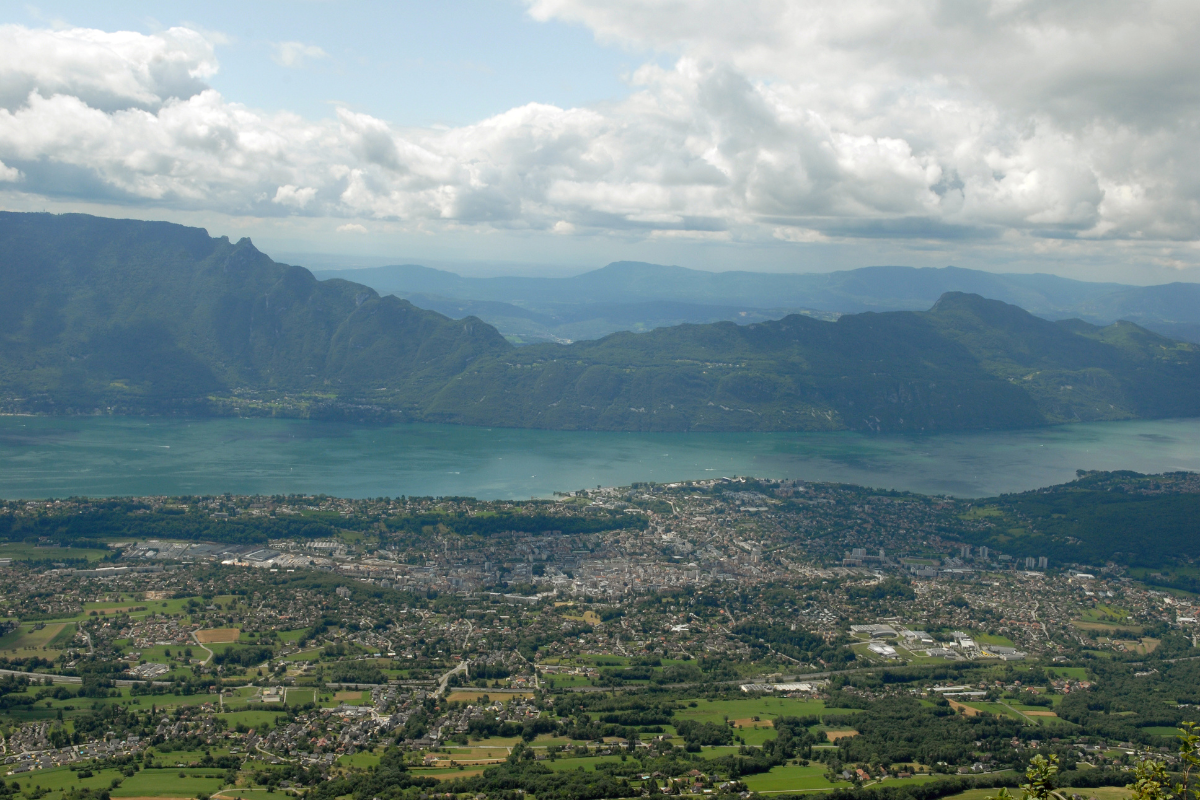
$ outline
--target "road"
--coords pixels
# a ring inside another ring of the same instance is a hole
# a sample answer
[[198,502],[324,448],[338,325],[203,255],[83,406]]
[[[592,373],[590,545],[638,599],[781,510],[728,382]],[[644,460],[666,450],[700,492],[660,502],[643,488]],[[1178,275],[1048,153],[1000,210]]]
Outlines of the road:
[[40,680],[50,679],[52,683],[82,684],[82,678],[62,675],[42,673],[36,673],[21,671],[4,669],[0,669],[0,676],[7,676]]
[[997,702],[1021,718],[1027,726],[1034,726],[1037,724],[1032,721],[1024,714],[1013,708],[1007,703],[1002,700],[998,700]]
[[1044,638],[1048,641],[1051,641],[1045,623],[1037,619],[1037,612],[1039,605],[1039,601],[1034,601],[1032,612],[1033,620],[1038,623],[1042,630]]
[[465,653],[470,636],[473,631],[473,625],[471,621],[467,619],[467,625],[468,629],[463,642],[462,649]]
[[194,630],[191,635],[197,645],[208,653],[208,657],[201,663],[201,666],[207,665],[215,655],[213,651],[200,642]]
[[448,682],[453,675],[460,673],[465,673],[469,675],[469,669],[468,671],[469,661],[465,659],[452,669],[447,672],[440,677],[436,697],[444,694]]

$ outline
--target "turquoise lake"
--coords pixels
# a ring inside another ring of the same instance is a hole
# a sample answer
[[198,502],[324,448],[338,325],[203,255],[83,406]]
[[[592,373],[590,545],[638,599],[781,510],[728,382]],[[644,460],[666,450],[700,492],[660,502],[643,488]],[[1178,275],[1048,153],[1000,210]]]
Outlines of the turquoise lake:
[[376,426],[269,419],[167,419],[84,417],[65,418],[0,416],[0,496],[7,498],[134,495],[322,493],[341,496],[458,495],[485,499],[547,497],[558,491],[650,481],[662,482],[739,475],[841,482],[935,494],[980,497],[1070,481],[1078,469],[1127,469],[1145,472],[1200,470],[1200,419],[1083,424],[1014,432],[893,436],[846,433],[780,434],[655,434],[542,431],[415,424]]

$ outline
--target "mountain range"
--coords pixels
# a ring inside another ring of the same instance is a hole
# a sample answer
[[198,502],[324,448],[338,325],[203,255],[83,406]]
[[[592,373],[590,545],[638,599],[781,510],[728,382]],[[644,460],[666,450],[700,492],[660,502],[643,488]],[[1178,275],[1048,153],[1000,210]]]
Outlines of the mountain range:
[[926,310],[943,294],[952,291],[972,293],[1010,303],[1049,320],[1076,318],[1102,325],[1124,319],[1173,338],[1200,342],[1200,284],[1178,283],[1147,287],[1079,281],[1046,274],[999,274],[953,267],[933,268],[882,266],[826,273],[782,274],[735,271],[715,273],[670,266],[632,262],[619,262],[569,278],[498,277],[473,279],[442,270],[413,265],[315,272],[318,278],[340,277],[370,286],[380,293],[405,297],[418,306],[452,316],[476,315],[516,341],[595,339],[620,330],[641,331],[689,322],[706,323],[724,320],[747,324],[797,313],[829,320],[844,312]]
[[304,268],[276,263],[246,239],[211,238],[204,230],[171,224],[71,215],[0,213],[0,408],[57,413],[224,413],[419,420],[495,426],[612,430],[827,430],[922,431],[1016,428],[1068,421],[1200,415],[1200,348],[1155,334],[1128,321],[1100,327],[1081,320],[1052,322],[1007,303],[964,292],[945,292],[928,310],[848,313],[833,321],[797,314],[750,324],[686,324],[568,344],[512,345],[492,326],[473,316],[455,319],[341,278],[320,281]]

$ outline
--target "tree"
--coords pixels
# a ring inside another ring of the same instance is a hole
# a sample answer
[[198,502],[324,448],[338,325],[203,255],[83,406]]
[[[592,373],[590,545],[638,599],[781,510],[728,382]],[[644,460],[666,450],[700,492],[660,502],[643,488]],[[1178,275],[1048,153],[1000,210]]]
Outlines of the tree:
[[1135,766],[1135,782],[1125,787],[1132,790],[1133,800],[1191,800],[1200,796],[1195,783],[1200,772],[1200,734],[1196,733],[1196,722],[1187,722],[1179,729],[1179,761],[1181,780],[1173,784],[1165,763],[1158,760],[1144,759]]
[[[1032,759],[1026,771],[1026,783],[1021,786],[1022,791],[1021,800],[1066,800],[1066,795],[1057,789],[1055,779],[1059,771],[1057,755],[1051,754],[1048,758],[1038,755]],[[1007,788],[1001,788],[997,794],[986,799],[988,800],[1013,800]]]

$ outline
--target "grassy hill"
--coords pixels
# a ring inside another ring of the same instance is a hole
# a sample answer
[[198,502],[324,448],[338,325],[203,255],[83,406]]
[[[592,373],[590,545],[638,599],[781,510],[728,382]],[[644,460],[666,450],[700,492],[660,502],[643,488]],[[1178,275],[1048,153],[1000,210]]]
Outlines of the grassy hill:
[[1099,328],[1080,321],[1050,322],[1004,303],[969,294],[947,293],[929,310],[852,314],[832,322],[799,315],[752,324],[688,324],[564,345],[512,346],[492,327],[471,316],[457,321],[346,280],[317,281],[306,269],[275,263],[245,239],[235,243],[178,225],[67,215],[3,213],[0,224],[0,408],[65,413],[261,413],[358,418],[402,418],[497,426],[619,430],[824,430],[925,431],[1012,428],[1070,421],[1200,415],[1200,347],[1164,338],[1126,322]]

